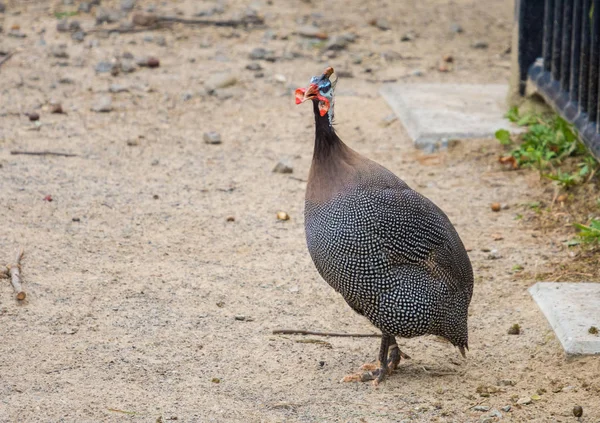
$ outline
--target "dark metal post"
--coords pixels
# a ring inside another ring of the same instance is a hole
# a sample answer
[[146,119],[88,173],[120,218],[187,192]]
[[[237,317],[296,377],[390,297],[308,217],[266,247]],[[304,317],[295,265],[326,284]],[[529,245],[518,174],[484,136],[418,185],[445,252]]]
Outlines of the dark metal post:
[[598,50],[600,46],[600,0],[593,0],[593,4],[591,28],[590,61],[589,81],[588,92],[588,117],[590,121],[596,121],[598,108],[598,81],[599,57]]
[[561,57],[562,35],[562,12],[563,0],[554,0],[554,7],[553,30],[552,57],[552,64],[551,68],[552,76],[555,81],[560,81],[561,67]]
[[580,101],[579,99],[580,112],[587,112],[588,98],[588,92],[590,53],[590,41],[591,37],[590,30],[590,18],[589,14],[590,10],[590,0],[583,0],[581,14],[582,23],[581,24],[581,47],[579,85],[579,93]]
[[581,33],[581,21],[582,13],[581,15],[582,0],[574,0],[572,15],[573,16],[572,27],[571,54],[571,65],[569,89],[570,95],[570,99],[573,103],[578,101],[579,85],[580,59]]
[[545,0],[544,15],[543,40],[543,56],[544,70],[549,71],[551,70],[552,54],[553,21],[554,19],[554,0]]

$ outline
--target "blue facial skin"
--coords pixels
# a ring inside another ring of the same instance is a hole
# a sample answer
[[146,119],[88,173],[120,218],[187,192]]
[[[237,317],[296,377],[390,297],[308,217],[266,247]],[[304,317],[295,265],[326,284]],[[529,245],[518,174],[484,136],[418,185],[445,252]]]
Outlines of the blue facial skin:
[[313,76],[310,82],[317,85],[320,95],[324,97],[329,101],[329,105],[328,116],[330,124],[332,123],[333,115],[333,95],[332,84],[328,77],[322,76]]

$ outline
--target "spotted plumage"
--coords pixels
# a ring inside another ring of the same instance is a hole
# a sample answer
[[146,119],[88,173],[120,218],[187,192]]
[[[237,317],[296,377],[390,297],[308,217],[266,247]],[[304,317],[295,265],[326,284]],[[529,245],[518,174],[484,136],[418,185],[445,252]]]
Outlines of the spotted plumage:
[[[472,267],[465,249],[456,231],[444,212],[429,200],[415,191],[387,169],[353,151],[340,140],[331,123],[333,98],[333,92],[327,72],[321,76],[313,78],[308,89],[296,93],[301,102],[308,99],[313,100],[316,125],[315,145],[305,200],[305,226],[308,249],[317,269],[325,281],[337,291],[356,312],[368,318],[383,334],[380,354],[381,368],[376,376],[379,382],[388,370],[387,362],[388,348],[392,356],[396,336],[408,338],[428,334],[442,336],[458,347],[464,355],[464,348],[468,348],[467,314],[473,287]],[[398,356],[390,360],[393,368],[399,360]],[[326,93],[320,91],[321,86],[326,87]],[[324,93],[329,101],[325,105]]]

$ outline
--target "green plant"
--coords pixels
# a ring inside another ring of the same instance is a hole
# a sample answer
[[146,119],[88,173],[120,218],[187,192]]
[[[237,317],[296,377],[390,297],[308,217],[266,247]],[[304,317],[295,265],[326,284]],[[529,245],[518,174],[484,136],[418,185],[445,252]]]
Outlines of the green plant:
[[78,15],[78,12],[76,11],[70,11],[66,12],[55,12],[54,15],[57,19],[61,19]]
[[[566,188],[591,180],[594,176],[598,168],[598,163],[587,151],[584,145],[579,141],[578,137],[571,124],[556,115],[545,115],[532,113],[520,114],[517,108],[513,107],[507,112],[506,117],[516,124],[527,128],[526,132],[515,137],[516,144],[506,130],[497,130],[495,136],[502,145],[511,146],[510,157],[500,159],[502,163],[513,163],[513,168],[524,167],[532,167],[538,169],[543,176],[556,181],[562,186]],[[581,161],[577,165],[577,170],[571,173],[565,170],[557,169],[567,157],[581,157]],[[550,169],[552,172],[543,172]]]
[[583,242],[590,243],[596,243],[600,244],[600,219],[592,219],[589,225],[585,225],[577,223],[573,225],[579,230],[578,236]]

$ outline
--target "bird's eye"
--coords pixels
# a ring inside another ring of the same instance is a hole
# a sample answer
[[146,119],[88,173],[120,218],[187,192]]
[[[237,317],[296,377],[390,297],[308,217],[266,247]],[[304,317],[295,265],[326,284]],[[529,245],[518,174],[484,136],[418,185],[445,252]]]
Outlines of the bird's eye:
[[320,86],[320,91],[325,94],[326,93],[331,89],[331,84],[330,82],[326,82],[326,83]]

